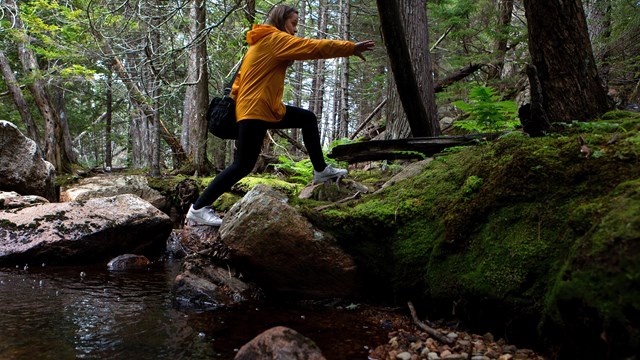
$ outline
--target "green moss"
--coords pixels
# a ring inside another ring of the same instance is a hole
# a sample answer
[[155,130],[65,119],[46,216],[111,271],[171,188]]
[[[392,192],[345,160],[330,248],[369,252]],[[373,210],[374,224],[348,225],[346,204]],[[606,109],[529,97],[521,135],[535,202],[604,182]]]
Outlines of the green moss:
[[229,210],[232,206],[242,198],[241,196],[231,193],[224,193],[213,203],[213,207],[218,211],[225,212]]
[[[635,289],[640,289],[639,249],[640,245],[640,137],[636,127],[619,124],[635,124],[635,119],[623,117],[604,125],[577,126],[562,133],[540,138],[510,136],[484,146],[470,147],[436,157],[421,174],[395,184],[376,194],[323,211],[322,216],[353,254],[361,257],[377,276],[387,276],[397,294],[412,290],[436,301],[451,302],[463,300],[469,304],[490,300],[500,309],[503,317],[528,315],[530,319],[543,320],[541,329],[549,329],[548,323],[585,327],[593,317],[601,328],[597,335],[606,330],[633,343],[640,332],[640,296]],[[581,151],[581,137],[590,150],[589,155]],[[585,335],[585,341],[601,341],[590,333]],[[392,262],[379,260],[380,254],[391,255]]]
[[270,186],[276,190],[280,191],[289,196],[294,196],[298,194],[303,187],[302,185],[290,183],[276,177],[267,177],[247,176],[239,181],[238,183],[233,186],[232,190],[242,193],[245,193],[249,191],[258,184],[262,184]]
[[404,225],[398,232],[395,237],[392,247],[393,257],[395,266],[393,283],[397,289],[423,287],[427,286],[426,275],[429,269],[429,263],[433,249],[443,236],[444,230],[442,223],[428,219],[417,219]]
[[17,228],[17,224],[5,219],[0,219],[0,228],[9,229],[15,229]]
[[603,120],[618,120],[627,121],[630,119],[635,119],[640,120],[640,113],[621,110],[614,110],[609,112],[608,112],[601,116],[602,121]]
[[597,210],[592,218],[598,218],[593,227],[576,241],[571,254],[556,277],[551,290],[546,296],[545,321],[543,325],[548,328],[559,327],[572,327],[576,317],[581,317],[588,320],[597,332],[607,332],[612,346],[640,346],[640,267],[640,180],[636,179],[622,183],[609,194],[594,200],[593,204],[583,206],[578,211],[582,212],[584,208]]

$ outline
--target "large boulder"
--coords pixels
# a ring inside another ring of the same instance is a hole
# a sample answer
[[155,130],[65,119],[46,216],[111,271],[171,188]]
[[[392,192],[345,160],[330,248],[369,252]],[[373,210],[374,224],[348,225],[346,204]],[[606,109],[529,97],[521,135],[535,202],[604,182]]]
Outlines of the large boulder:
[[61,264],[106,262],[115,256],[128,253],[156,256],[162,252],[172,227],[169,217],[145,201],[134,195],[127,194],[106,198],[98,198],[80,202],[54,203],[37,205],[14,210],[0,211],[0,265],[34,263]]
[[221,239],[229,249],[229,257],[246,278],[257,283],[266,291],[276,291],[314,298],[345,297],[356,295],[359,290],[354,260],[340,248],[333,237],[314,226],[292,206],[288,205],[286,196],[264,185],[257,185],[229,210],[220,229]]
[[24,136],[14,124],[0,119],[0,175],[0,190],[7,191],[14,191],[22,195],[39,195],[53,202],[57,201],[57,197],[55,187],[55,169],[52,164],[44,160],[41,151],[36,143],[32,140]]
[[147,201],[159,209],[164,210],[167,206],[166,198],[158,191],[150,187],[146,177],[138,175],[110,175],[106,176],[97,176],[80,180],[78,184],[72,186],[67,188],[61,189],[60,198],[60,202],[77,201],[81,201],[94,198],[114,196],[124,194],[133,194]]
[[257,336],[248,343],[241,347],[233,360],[326,360],[321,351],[313,341],[292,329],[283,326],[279,326],[267,330]]

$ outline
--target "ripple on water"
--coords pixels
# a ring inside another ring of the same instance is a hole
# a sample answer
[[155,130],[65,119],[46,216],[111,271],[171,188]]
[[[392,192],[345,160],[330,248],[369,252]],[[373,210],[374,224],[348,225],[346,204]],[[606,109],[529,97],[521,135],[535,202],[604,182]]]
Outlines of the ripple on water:
[[22,267],[15,269],[0,269],[0,359],[24,360],[41,359],[167,359],[212,360],[233,358],[236,349],[267,328],[278,325],[289,326],[316,341],[328,358],[335,359],[366,358],[365,346],[372,346],[386,341],[386,332],[363,327],[355,313],[344,314],[330,309],[313,310],[292,308],[281,304],[268,308],[196,313],[179,310],[172,306],[171,288],[179,267],[178,263],[169,263],[143,271],[123,272],[108,272],[106,268],[86,267],[31,266],[26,272]]

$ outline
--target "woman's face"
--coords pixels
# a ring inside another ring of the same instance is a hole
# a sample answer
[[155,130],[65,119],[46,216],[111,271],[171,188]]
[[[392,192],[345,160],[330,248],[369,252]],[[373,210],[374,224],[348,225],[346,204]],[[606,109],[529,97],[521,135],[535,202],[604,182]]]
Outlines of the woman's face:
[[291,35],[295,35],[297,32],[298,18],[298,14],[294,12],[285,20],[285,31]]

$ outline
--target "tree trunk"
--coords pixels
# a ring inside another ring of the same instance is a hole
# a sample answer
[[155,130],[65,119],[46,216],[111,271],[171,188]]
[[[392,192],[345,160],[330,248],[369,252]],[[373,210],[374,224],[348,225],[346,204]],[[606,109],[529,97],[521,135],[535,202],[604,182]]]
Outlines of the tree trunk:
[[60,125],[63,137],[62,140],[63,144],[63,148],[66,154],[66,157],[72,162],[77,162],[77,159],[73,149],[73,145],[68,124],[68,119],[66,115],[64,94],[66,93],[64,89],[60,84],[57,86],[50,86],[51,104],[54,109],[55,113],[59,115]]
[[[530,71],[529,78],[531,85],[539,84],[540,89],[539,104],[535,104],[532,98],[532,108],[539,107],[547,117],[550,123],[592,119],[607,111],[607,101],[606,94],[597,71],[587,29],[584,11],[580,0],[524,0],[525,9],[528,26],[529,47],[534,71]],[[535,118],[531,121],[544,124],[544,118]]]
[[112,135],[112,107],[113,103],[112,84],[112,77],[110,72],[107,81],[106,104],[105,127],[105,160],[104,162],[105,170],[111,171],[112,167],[112,145],[111,141]]
[[14,102],[23,122],[27,129],[28,137],[32,139],[38,146],[41,152],[43,148],[42,138],[41,140],[38,128],[29,110],[29,107],[24,97],[13,72],[8,62],[4,52],[0,51],[0,69],[2,73],[9,92],[12,96]]
[[[44,151],[46,160],[50,162],[56,169],[58,173],[68,173],[72,171],[70,159],[66,155],[64,144],[63,131],[61,127],[59,118],[52,107],[48,96],[45,90],[45,81],[39,76],[34,76],[34,81],[29,85],[29,89],[32,94],[40,112],[45,122],[45,147]],[[40,69],[34,53],[29,47],[30,41],[27,35],[22,40],[17,42],[19,57],[22,64],[25,76],[31,76],[40,72]],[[11,20],[16,28],[27,32],[19,15],[19,10],[14,0],[5,0],[5,6],[13,11],[10,12]]]
[[[349,112],[349,85],[350,75],[349,70],[350,62],[349,57],[340,58],[340,107],[337,139],[348,138],[349,121],[350,123]],[[341,3],[341,39],[350,39],[350,10],[351,12],[350,0],[343,0]]]
[[383,35],[396,85],[413,136],[434,136],[440,134],[437,112],[433,90],[433,81],[428,43],[428,27],[426,13],[426,4],[424,0],[377,0],[378,7]]
[[596,0],[587,5],[588,10],[587,17],[590,21],[589,31],[591,41],[594,46],[594,55],[598,62],[599,66],[599,73],[605,88],[607,88],[609,82],[610,64],[610,52],[609,48],[611,34],[612,0]]
[[[325,80],[325,59],[318,59],[313,64],[313,68],[312,72],[313,76],[311,88],[311,93],[309,101],[310,105],[310,110],[316,114],[319,124],[323,123],[324,116],[323,112]],[[319,0],[319,15],[317,37],[319,39],[324,39],[325,37],[327,26],[327,11],[326,0]],[[323,133],[326,133],[326,127],[322,126]]]
[[494,53],[495,57],[494,62],[488,73],[488,80],[500,80],[504,64],[505,56],[507,49],[510,27],[514,4],[514,0],[502,0],[500,3],[500,17],[497,26],[497,38],[494,47]]
[[254,0],[247,0],[247,4],[245,9],[245,17],[250,27],[255,21],[256,9],[256,1]]
[[[200,174],[204,174],[210,171],[206,152],[207,148],[207,139],[208,133],[206,119],[206,113],[209,101],[206,39],[202,39],[193,44],[189,51],[189,58],[187,74],[187,84],[184,102],[184,119],[183,123],[188,125],[188,151],[195,170]],[[195,40],[206,27],[206,0],[193,0],[190,12],[190,37]]]

